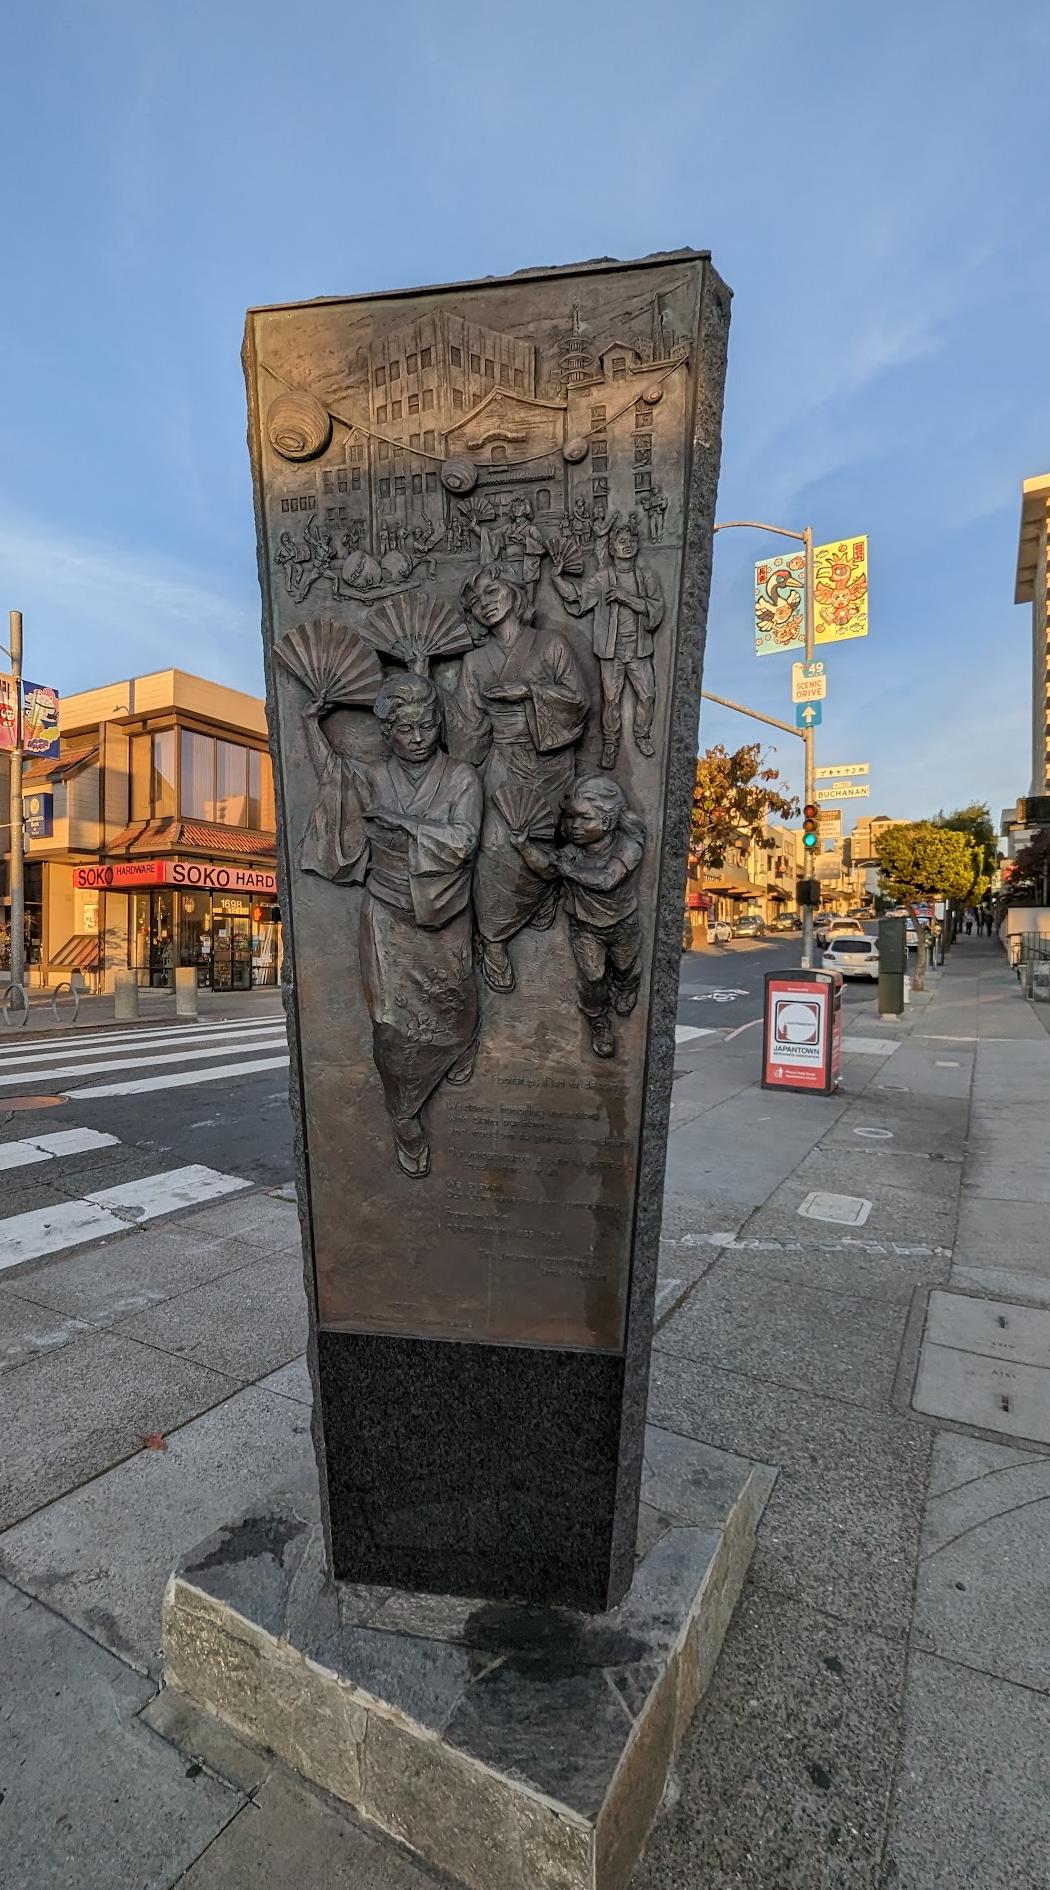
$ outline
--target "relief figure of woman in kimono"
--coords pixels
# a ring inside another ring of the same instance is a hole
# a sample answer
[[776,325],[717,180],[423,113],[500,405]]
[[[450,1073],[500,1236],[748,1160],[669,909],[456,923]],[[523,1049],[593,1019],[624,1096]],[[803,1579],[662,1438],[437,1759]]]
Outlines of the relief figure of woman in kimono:
[[430,1171],[430,1151],[422,1119],[423,1108],[442,1080],[461,1086],[473,1076],[479,1026],[478,997],[472,957],[471,875],[482,826],[482,788],[474,767],[441,751],[441,700],[431,679],[408,672],[387,676],[373,704],[389,754],[378,763],[347,758],[329,743],[321,721],[329,704],[313,701],[307,709],[307,728],[320,778],[318,798],[303,843],[301,867],[338,883],[363,883],[359,941],[364,994],[372,1023],[374,1060],[382,1082],[398,1164],[406,1176],[423,1177]]
[[474,901],[482,974],[492,991],[512,991],[516,979],[507,942],[526,925],[545,930],[555,921],[559,888],[537,874],[516,849],[499,800],[532,791],[549,805],[552,826],[574,772],[574,749],[584,733],[590,702],[587,684],[569,640],[558,631],[529,623],[526,593],[494,565],[477,571],[464,586],[461,602],[485,638],[464,656],[447,711],[449,752],[481,769],[484,788],[484,820],[474,874]]

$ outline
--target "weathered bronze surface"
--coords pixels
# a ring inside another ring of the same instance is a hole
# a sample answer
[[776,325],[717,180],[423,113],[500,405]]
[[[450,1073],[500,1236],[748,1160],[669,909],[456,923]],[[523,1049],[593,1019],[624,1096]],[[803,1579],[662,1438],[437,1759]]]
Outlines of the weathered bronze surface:
[[698,396],[696,341],[705,263],[692,252],[644,264],[586,268],[451,289],[260,310],[250,315],[246,352],[285,857],[284,904],[291,951],[318,1321],[329,1330],[618,1351],[624,1346],[639,1157],[689,476]]

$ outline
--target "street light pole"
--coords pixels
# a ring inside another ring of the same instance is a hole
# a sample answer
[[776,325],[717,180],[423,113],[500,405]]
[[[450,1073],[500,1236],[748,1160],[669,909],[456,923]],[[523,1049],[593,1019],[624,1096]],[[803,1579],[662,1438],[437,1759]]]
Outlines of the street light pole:
[[[814,570],[812,526],[807,526],[801,532],[754,520],[716,522],[714,532],[729,529],[755,529],[792,539],[803,544],[805,560],[804,625],[806,664],[813,663],[815,650],[815,601],[813,588]],[[812,803],[815,780],[814,763],[814,735],[811,723],[807,723],[803,729],[805,772],[804,802]],[[801,968],[812,968],[814,956],[814,929],[812,906],[803,906],[802,921]],[[809,877],[808,862],[802,862],[805,875]]]
[[[803,535],[805,562],[804,618],[805,634],[805,660],[808,666],[814,661],[815,647],[815,607],[814,584],[813,533],[811,526],[806,526]],[[804,801],[807,806],[813,802],[815,782],[814,763],[814,733],[811,721],[807,723],[804,729],[805,784]],[[808,902],[802,910],[801,968],[812,968],[814,960],[814,920],[812,907]]]
[[10,761],[10,860],[9,883],[10,911],[10,985],[25,986],[24,901],[24,845],[22,777],[23,767],[22,668],[22,613],[12,609],[9,614],[10,646],[8,652],[12,666],[15,720],[15,744]]

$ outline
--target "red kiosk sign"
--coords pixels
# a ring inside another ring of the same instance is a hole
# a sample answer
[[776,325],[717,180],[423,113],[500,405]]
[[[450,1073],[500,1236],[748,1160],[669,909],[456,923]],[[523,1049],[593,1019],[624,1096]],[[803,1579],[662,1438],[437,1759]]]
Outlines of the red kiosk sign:
[[840,1078],[842,974],[831,972],[800,970],[785,974],[769,973],[766,977],[762,1087],[830,1094]]

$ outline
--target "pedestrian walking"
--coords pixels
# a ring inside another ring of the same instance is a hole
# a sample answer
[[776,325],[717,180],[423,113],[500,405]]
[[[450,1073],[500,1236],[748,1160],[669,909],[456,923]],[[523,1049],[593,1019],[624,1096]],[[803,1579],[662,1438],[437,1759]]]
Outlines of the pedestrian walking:
[[968,936],[971,935],[973,928],[973,920],[974,916],[972,910],[967,909],[965,917],[965,929]]

